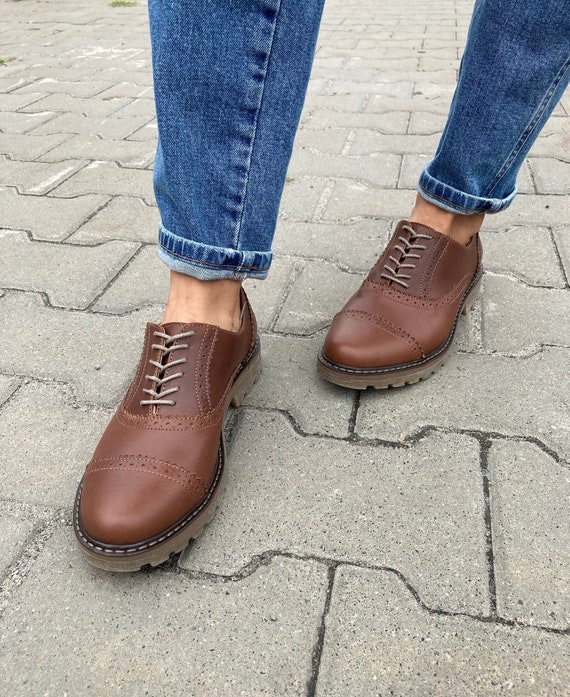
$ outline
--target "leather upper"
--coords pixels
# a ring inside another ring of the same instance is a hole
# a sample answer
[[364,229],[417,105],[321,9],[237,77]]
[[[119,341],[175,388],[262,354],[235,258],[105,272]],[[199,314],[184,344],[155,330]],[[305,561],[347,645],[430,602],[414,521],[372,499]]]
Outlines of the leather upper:
[[334,318],[324,344],[323,354],[326,359],[342,366],[367,369],[402,365],[425,357],[438,349],[448,338],[467,290],[480,269],[482,250],[478,235],[474,236],[465,247],[449,237],[420,224],[401,220],[386,248],[359,289]]
[[[104,433],[86,470],[82,486],[79,513],[81,528],[93,539],[107,545],[131,545],[151,538],[166,530],[203,501],[212,485],[217,471],[224,414],[230,389],[237,373],[255,349],[257,332],[254,315],[243,292],[242,301],[245,305],[240,331],[233,333],[208,324],[148,324],[138,369],[128,391]],[[168,352],[152,347],[168,341],[159,334],[174,336],[192,331],[192,336],[177,339],[168,345],[176,348]],[[175,404],[149,404],[144,402],[160,401],[161,393],[176,388],[175,392],[165,395],[164,399]],[[149,361],[162,365],[184,360],[163,370]],[[154,400],[145,389],[158,392]],[[164,385],[157,389],[155,381],[161,379]]]

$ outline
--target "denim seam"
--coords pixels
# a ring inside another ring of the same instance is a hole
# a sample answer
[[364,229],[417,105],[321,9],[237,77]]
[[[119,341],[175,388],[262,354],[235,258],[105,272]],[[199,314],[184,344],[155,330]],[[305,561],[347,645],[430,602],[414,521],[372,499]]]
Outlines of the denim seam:
[[236,249],[239,247],[239,241],[249,186],[251,166],[256,139],[259,117],[263,104],[265,89],[277,25],[281,10],[282,4],[281,0],[279,0],[277,10],[273,22],[271,37],[266,59],[263,68],[263,79],[259,101],[255,116],[252,135],[249,148],[249,152],[247,160],[247,171],[242,194],[240,215],[236,227],[233,244]]
[[159,247],[167,254],[196,265],[214,268],[225,268],[237,271],[243,270],[259,271],[263,272],[269,269],[269,266],[246,266],[241,264],[237,265],[229,264],[217,264],[198,259],[180,254],[159,243]]
[[553,80],[541,103],[540,103],[528,124],[506,160],[494,179],[483,193],[483,197],[490,198],[494,190],[506,174],[519,153],[526,143],[542,117],[558,86],[562,80],[570,65],[570,55],[562,65],[559,72]]

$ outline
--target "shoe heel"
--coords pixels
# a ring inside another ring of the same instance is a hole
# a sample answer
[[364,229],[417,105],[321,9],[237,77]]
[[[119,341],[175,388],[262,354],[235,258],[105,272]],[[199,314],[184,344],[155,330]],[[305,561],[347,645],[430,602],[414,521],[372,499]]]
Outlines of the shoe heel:
[[480,294],[481,284],[480,279],[472,289],[465,301],[463,308],[461,312],[462,315],[467,315],[468,312],[470,312],[477,300]]
[[261,373],[261,352],[259,348],[256,353],[249,363],[241,372],[235,381],[231,391],[230,402],[231,406],[238,407],[258,379]]

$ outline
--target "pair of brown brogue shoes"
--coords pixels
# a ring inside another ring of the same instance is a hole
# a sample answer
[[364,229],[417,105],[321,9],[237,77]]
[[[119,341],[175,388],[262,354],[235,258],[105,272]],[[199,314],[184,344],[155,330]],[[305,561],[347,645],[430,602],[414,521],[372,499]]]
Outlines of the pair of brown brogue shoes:
[[[163,562],[198,536],[213,515],[222,487],[226,467],[222,420],[230,404],[237,406],[258,377],[261,365],[255,317],[242,290],[242,322],[237,333],[202,323],[147,325],[143,350],[135,378],[98,444],[79,487],[74,509],[74,527],[80,546],[90,563],[112,571],[131,571]],[[326,379],[341,386],[358,389],[395,387],[420,381],[439,368],[449,353],[461,313],[469,308],[478,291],[482,272],[480,241],[476,234],[465,247],[423,225],[401,221],[383,254],[353,297],[334,318],[318,360],[318,372]]]

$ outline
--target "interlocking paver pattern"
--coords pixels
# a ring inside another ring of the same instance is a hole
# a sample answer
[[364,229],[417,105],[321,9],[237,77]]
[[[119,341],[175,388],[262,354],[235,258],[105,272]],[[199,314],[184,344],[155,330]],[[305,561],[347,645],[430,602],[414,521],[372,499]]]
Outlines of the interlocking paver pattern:
[[0,0],[0,238],[0,323],[5,341],[0,356],[0,693],[16,697],[35,695],[220,695],[395,696],[512,694],[517,697],[565,697],[570,683],[570,518],[568,504],[570,445],[570,157],[570,96],[563,96],[519,174],[519,197],[508,211],[486,219],[483,235],[487,271],[480,300],[460,326],[456,354],[427,382],[396,391],[356,393],[320,381],[314,360],[328,323],[376,259],[397,219],[409,212],[419,171],[436,147],[453,92],[473,0],[327,0],[311,82],[284,191],[269,280],[247,283],[261,328],[265,373],[240,407],[227,418],[230,462],[227,493],[215,520],[187,551],[155,571],[117,576],[89,568],[74,548],[70,524],[73,493],[88,458],[135,368],[144,322],[159,318],[169,275],[154,253],[158,215],[152,192],[152,166],[157,136],[145,1],[126,8],[77,0]]

